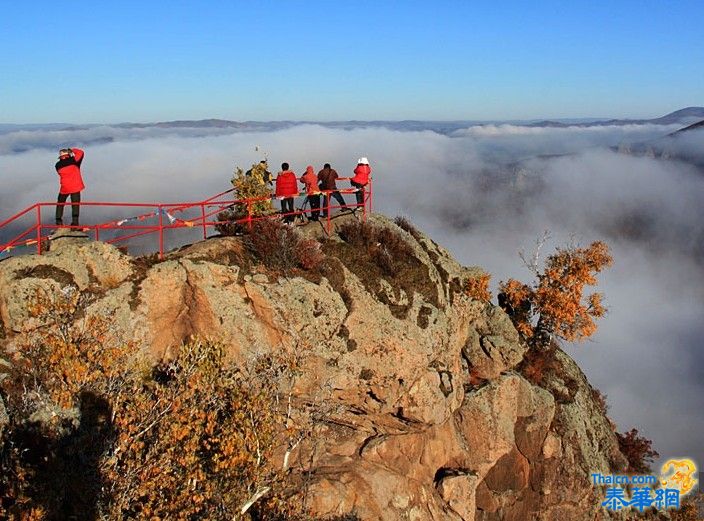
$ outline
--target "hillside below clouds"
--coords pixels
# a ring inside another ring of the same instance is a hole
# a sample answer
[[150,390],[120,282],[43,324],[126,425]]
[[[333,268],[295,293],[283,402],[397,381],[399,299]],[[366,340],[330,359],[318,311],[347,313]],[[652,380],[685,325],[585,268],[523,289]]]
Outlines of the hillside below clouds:
[[471,299],[463,290],[465,280],[483,274],[481,269],[461,266],[441,246],[415,230],[406,231],[381,215],[373,215],[372,223],[399,235],[412,252],[399,261],[401,268],[392,275],[377,271],[366,256],[336,236],[323,244],[326,268],[317,277],[275,273],[250,258],[239,237],[216,237],[169,253],[162,262],[134,258],[109,245],[80,238],[63,238],[52,242],[49,253],[16,257],[0,262],[0,342],[10,354],[23,333],[43,325],[30,318],[29,302],[37,291],[57,296],[69,286],[88,296],[84,316],[108,316],[115,333],[155,360],[171,355],[193,335],[220,341],[236,363],[244,366],[254,354],[302,353],[301,375],[294,390],[294,404],[326,403],[329,408],[314,437],[307,438],[293,450],[289,480],[307,487],[307,507],[318,516],[356,514],[360,519],[472,521],[541,519],[559,521],[605,519],[598,499],[602,491],[591,486],[591,472],[614,473],[626,464],[605,411],[578,365],[560,350],[555,365],[537,385],[524,374],[526,350],[508,316],[498,307]]

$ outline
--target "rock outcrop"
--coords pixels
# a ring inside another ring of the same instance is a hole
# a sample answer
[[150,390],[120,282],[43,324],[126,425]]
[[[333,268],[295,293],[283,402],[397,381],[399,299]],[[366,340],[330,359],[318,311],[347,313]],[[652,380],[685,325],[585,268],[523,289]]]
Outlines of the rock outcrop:
[[321,276],[287,277],[268,272],[250,261],[238,237],[213,238],[171,253],[162,262],[152,258],[131,258],[112,246],[83,239],[55,240],[47,254],[12,258],[0,263],[0,340],[10,347],[15,334],[36,326],[29,317],[27,302],[36,291],[57,292],[69,285],[93,296],[86,312],[110,317],[114,329],[157,359],[168,355],[192,334],[224,342],[234,358],[243,362],[256,353],[288,350],[305,353],[303,375],[296,389],[297,400],[323,396],[332,407],[315,441],[301,444],[292,455],[298,466],[307,472],[309,507],[320,515],[355,513],[362,519],[407,520],[568,520],[601,519],[605,514],[588,479],[592,472],[610,473],[622,460],[613,431],[595,401],[586,378],[570,358],[558,350],[559,370],[539,386],[529,382],[518,370],[527,350],[507,315],[497,307],[470,299],[462,290],[464,279],[480,274],[482,270],[460,266],[445,250],[420,233],[407,233],[382,216],[372,216],[373,224],[395,228],[413,248],[412,271],[404,281],[391,277],[370,277],[353,256],[363,254],[334,238],[323,249],[329,257]]

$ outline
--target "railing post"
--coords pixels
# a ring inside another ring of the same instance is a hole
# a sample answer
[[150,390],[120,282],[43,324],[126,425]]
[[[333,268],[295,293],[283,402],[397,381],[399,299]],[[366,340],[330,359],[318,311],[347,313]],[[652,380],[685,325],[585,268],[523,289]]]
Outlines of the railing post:
[[329,190],[327,191],[326,192],[326,196],[325,200],[326,204],[327,228],[327,233],[328,237],[330,235],[331,225],[331,211],[330,206],[331,198],[330,196],[332,192]]
[[252,215],[251,202],[248,198],[247,201],[247,211],[248,215],[247,220],[248,224],[248,228],[251,232],[252,226]]
[[159,232],[159,259],[163,259],[164,242],[163,239],[163,218],[162,209],[161,205],[158,205]]
[[372,211],[373,189],[372,184],[373,182],[371,176],[369,179],[369,212],[371,215]]
[[41,255],[42,251],[41,244],[41,230],[42,222],[41,211],[41,207],[38,203],[37,208],[37,255]]
[[206,219],[205,214],[205,204],[201,202],[201,214],[202,218],[203,234],[203,240],[207,239]]
[[96,225],[95,228],[95,240],[97,243],[100,239],[99,230],[99,225]]

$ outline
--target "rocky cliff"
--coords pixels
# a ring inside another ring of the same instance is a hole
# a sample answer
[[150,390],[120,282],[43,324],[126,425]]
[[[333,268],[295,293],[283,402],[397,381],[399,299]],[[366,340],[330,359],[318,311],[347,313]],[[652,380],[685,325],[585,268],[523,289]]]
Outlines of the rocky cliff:
[[86,313],[107,316],[118,333],[152,355],[155,360],[168,355],[192,334],[224,342],[231,356],[243,363],[256,352],[305,351],[302,375],[295,390],[296,400],[324,399],[330,407],[316,440],[300,444],[292,455],[306,475],[310,510],[321,515],[355,513],[360,519],[459,520],[568,520],[603,519],[597,491],[588,480],[592,472],[610,473],[624,463],[614,433],[581,370],[560,350],[553,368],[535,385],[524,376],[526,350],[508,316],[498,307],[470,299],[462,290],[465,280],[483,273],[479,269],[460,266],[444,249],[420,233],[405,231],[384,217],[375,215],[372,224],[399,232],[412,249],[402,273],[386,276],[372,271],[362,253],[335,237],[325,242],[326,268],[319,276],[278,275],[250,260],[238,237],[213,238],[170,253],[163,261],[128,256],[111,246],[75,236],[53,240],[49,253],[7,259],[0,263],[0,341],[10,350],[16,334],[38,326],[26,307],[37,288],[49,293],[71,286],[91,296]]

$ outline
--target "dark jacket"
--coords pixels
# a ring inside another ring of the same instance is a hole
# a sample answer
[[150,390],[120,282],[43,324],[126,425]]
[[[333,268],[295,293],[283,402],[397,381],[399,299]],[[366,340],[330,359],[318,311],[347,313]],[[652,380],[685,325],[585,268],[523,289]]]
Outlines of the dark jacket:
[[338,179],[338,175],[335,169],[329,168],[324,168],[318,173],[318,177],[319,185],[321,190],[337,190],[336,183],[336,179]]

